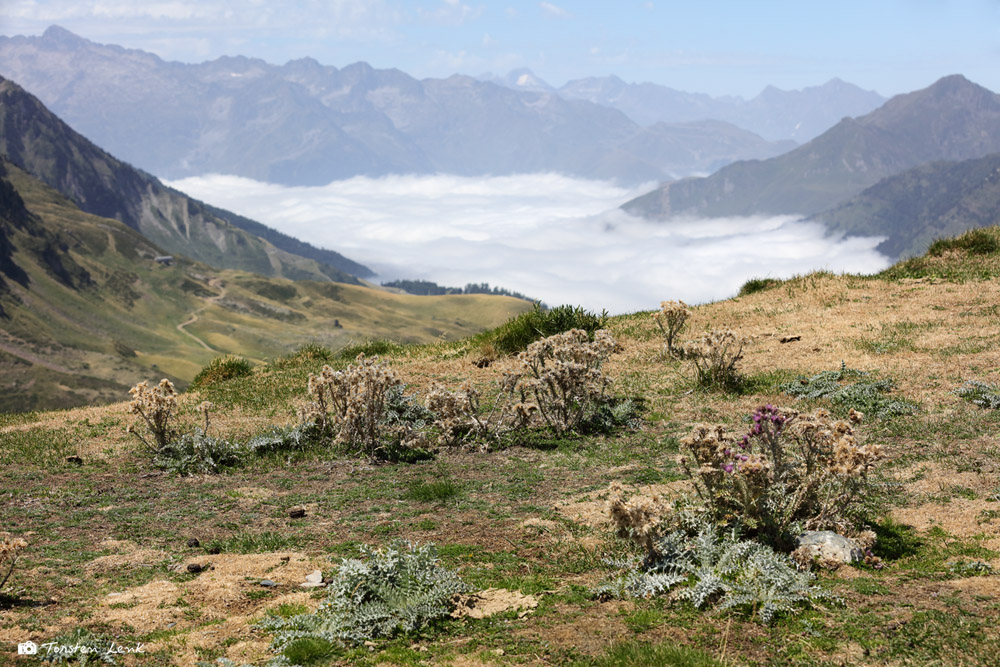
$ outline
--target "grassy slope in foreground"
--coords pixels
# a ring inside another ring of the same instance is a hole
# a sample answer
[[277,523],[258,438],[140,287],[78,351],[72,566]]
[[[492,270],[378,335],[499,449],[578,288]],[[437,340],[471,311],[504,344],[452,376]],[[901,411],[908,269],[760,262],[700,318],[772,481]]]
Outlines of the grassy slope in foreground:
[[[385,544],[396,537],[438,543],[444,562],[477,589],[502,588],[534,596],[539,607],[480,620],[448,621],[438,630],[365,647],[335,664],[666,664],[655,657],[674,647],[693,664],[927,665],[996,664],[1000,599],[996,573],[1000,568],[1000,413],[979,408],[953,393],[967,379],[1000,383],[1000,254],[971,255],[959,244],[935,256],[900,265],[877,277],[807,275],[751,295],[696,307],[688,332],[727,327],[754,338],[738,368],[752,380],[743,395],[698,391],[689,365],[662,357],[662,339],[647,313],[611,318],[610,328],[623,347],[605,366],[617,393],[644,396],[648,405],[644,427],[637,433],[571,439],[486,453],[443,451],[433,462],[367,467],[328,451],[264,458],[230,474],[184,478],[158,475],[127,434],[127,404],[0,419],[0,529],[27,536],[31,544],[8,585],[9,602],[0,601],[0,639],[12,654],[15,642],[47,640],[81,626],[124,644],[146,641],[145,664],[186,664],[223,657],[260,663],[268,658],[268,636],[248,629],[264,613],[315,607],[320,602],[298,586],[313,568],[331,572],[335,556],[355,556],[357,543]],[[776,389],[784,381],[840,367],[841,363],[897,380],[896,394],[920,404],[919,414],[865,424],[864,436],[884,445],[888,469],[902,484],[879,527],[884,570],[846,568],[820,575],[820,583],[846,602],[763,626],[736,614],[705,613],[660,599],[602,602],[587,593],[609,575],[601,559],[627,553],[604,522],[607,488],[615,480],[669,494],[685,487],[676,462],[678,440],[697,422],[726,422],[735,430],[756,406],[768,403],[804,408]],[[301,355],[182,399],[184,428],[198,424],[197,404],[207,397],[216,403],[213,433],[240,438],[287,420],[305,400],[305,378],[323,362]],[[438,380],[452,387],[466,379],[485,389],[513,365],[508,358],[478,369],[476,345],[464,341],[405,348],[388,359],[415,392]],[[191,537],[220,546],[222,554],[186,546]],[[191,562],[215,568],[196,576],[182,571]],[[432,498],[417,492],[433,483],[448,490]],[[993,576],[976,576],[975,562],[993,567]],[[305,519],[289,519],[293,507],[306,507]],[[82,467],[64,462],[69,453],[84,457]],[[792,333],[802,339],[782,345],[780,338]],[[263,577],[279,583],[274,589],[259,586]]]
[[[138,380],[166,376],[186,383],[212,358],[229,352],[258,360],[284,355],[306,343],[317,343],[334,349],[371,338],[385,338],[403,342],[420,342],[469,336],[532,307],[517,299],[484,295],[425,297],[394,294],[363,286],[307,281],[295,282],[236,271],[220,271],[179,256],[171,267],[157,266],[152,258],[161,251],[135,231],[118,222],[86,214],[50,188],[11,166],[8,177],[47,231],[59,236],[67,254],[89,273],[94,284],[72,288],[54,278],[36,255],[27,251],[33,243],[24,232],[14,232],[14,260],[31,278],[27,288],[9,282],[12,291],[2,302],[8,317],[0,320],[0,372],[4,389],[0,394],[0,411],[63,407],[114,400]],[[190,321],[181,332],[177,325]]]

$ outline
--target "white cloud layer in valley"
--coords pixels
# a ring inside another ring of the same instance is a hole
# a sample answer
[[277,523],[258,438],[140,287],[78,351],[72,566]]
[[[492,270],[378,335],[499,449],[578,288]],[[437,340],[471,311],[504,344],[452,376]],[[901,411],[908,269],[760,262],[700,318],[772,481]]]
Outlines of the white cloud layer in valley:
[[532,174],[505,177],[399,176],[374,179],[358,177],[319,187],[285,187],[232,176],[210,175],[169,183],[191,196],[244,215],[320,247],[333,249],[378,271],[378,281],[402,278],[430,280],[449,287],[484,282],[524,293],[552,305],[569,303],[616,313],[655,309],[661,300],[679,298],[693,304],[732,296],[751,277],[783,278],[815,270],[868,273],[887,267],[889,259],[873,250],[881,238],[829,238],[820,224],[802,222],[793,216],[651,222],[627,215],[616,207],[651,187],[632,191],[604,182],[581,180],[553,174]]

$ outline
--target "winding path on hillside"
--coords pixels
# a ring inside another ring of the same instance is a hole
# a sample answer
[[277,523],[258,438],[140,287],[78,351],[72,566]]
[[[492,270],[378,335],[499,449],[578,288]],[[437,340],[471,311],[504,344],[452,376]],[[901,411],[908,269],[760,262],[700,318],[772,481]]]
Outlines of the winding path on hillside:
[[0,350],[34,364],[56,372],[67,374],[75,374],[73,371],[65,367],[54,364],[32,353],[12,345],[3,340],[0,340]]
[[214,278],[208,281],[209,286],[219,290],[219,294],[205,299],[206,303],[203,306],[191,313],[189,319],[177,325],[175,329],[188,336],[204,348],[211,351],[216,351],[203,340],[184,328],[198,320],[198,314],[207,308],[213,303],[217,302],[226,296],[226,290],[223,281],[219,278]]

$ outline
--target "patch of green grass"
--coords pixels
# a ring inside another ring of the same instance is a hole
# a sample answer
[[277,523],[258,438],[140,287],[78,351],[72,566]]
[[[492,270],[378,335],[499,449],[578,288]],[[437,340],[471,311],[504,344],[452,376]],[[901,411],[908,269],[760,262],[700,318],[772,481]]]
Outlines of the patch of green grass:
[[946,611],[932,610],[916,611],[909,620],[896,626],[886,634],[886,648],[879,652],[881,658],[898,658],[909,664],[954,664],[959,655],[963,664],[995,664],[997,655],[995,645],[989,639],[988,629],[994,628],[994,619],[982,620],[960,608]]
[[867,578],[860,578],[852,581],[850,585],[853,590],[862,595],[870,596],[877,595],[888,595],[891,591],[889,587],[875,580]]
[[876,279],[895,281],[902,279],[937,278],[959,283],[976,280],[987,280],[1000,275],[999,253],[994,249],[1000,245],[1000,227],[991,227],[973,230],[953,239],[940,240],[931,245],[932,252],[902,261],[876,275]]
[[878,539],[873,548],[873,553],[880,558],[893,561],[915,555],[924,546],[924,542],[912,527],[897,522],[891,519],[887,519],[883,522],[872,527]]
[[783,281],[771,278],[751,278],[744,283],[737,294],[737,298],[764,291],[781,285]]
[[877,337],[864,337],[854,341],[855,345],[859,350],[874,355],[891,355],[909,351],[917,351],[913,336],[917,331],[925,330],[932,325],[925,323],[900,322],[889,325],[883,325]]
[[267,610],[267,615],[283,618],[290,618],[297,615],[304,614],[309,612],[309,608],[303,604],[283,603],[273,608]]
[[221,553],[236,553],[241,554],[262,553],[291,550],[301,547],[301,540],[297,537],[274,532],[263,532],[257,533],[243,532],[225,538],[212,540],[204,546],[207,552],[217,550]]
[[795,380],[798,374],[788,369],[776,369],[765,372],[741,376],[741,381],[738,392],[743,395],[767,395],[779,393],[782,386]]
[[404,346],[393,341],[382,339],[376,339],[345,347],[338,351],[337,355],[340,359],[348,361],[354,361],[359,354],[363,354],[367,357],[382,356],[381,357],[397,355],[404,350]]
[[32,428],[24,430],[13,430],[3,434],[0,449],[0,464],[19,465],[34,465],[48,469],[66,464],[65,457],[76,454],[76,444],[72,435],[67,429]]
[[650,667],[654,666],[673,667],[724,667],[724,664],[703,651],[693,648],[670,643],[653,644],[641,642],[624,642],[614,644],[601,656],[576,662],[575,667]]
[[410,484],[406,495],[407,498],[423,502],[444,502],[456,496],[460,491],[460,486],[449,480],[440,480],[442,481],[428,482],[418,481]]
[[643,633],[656,627],[664,622],[664,615],[662,611],[654,608],[649,608],[645,609],[639,609],[629,614],[626,614],[624,620],[626,626],[632,631],[638,634]]
[[503,354],[515,354],[525,349],[534,341],[573,329],[582,329],[592,337],[594,332],[605,327],[607,320],[607,313],[597,315],[578,306],[563,305],[545,311],[536,303],[534,309],[509,320],[496,328],[473,337],[472,342],[477,343],[482,347],[491,346],[497,352]]
[[214,359],[199,372],[192,381],[191,388],[195,389],[218,384],[236,378],[252,375],[254,366],[250,361],[241,357],[230,355],[226,355]]
[[303,637],[292,642],[283,650],[282,655],[286,657],[292,665],[311,665],[325,661],[338,653],[338,647],[327,640],[315,637]]
[[975,229],[966,232],[956,237],[935,240],[928,248],[927,254],[934,257],[939,257],[949,251],[961,251],[971,255],[990,255],[1000,252],[1000,243],[994,235],[982,229]]

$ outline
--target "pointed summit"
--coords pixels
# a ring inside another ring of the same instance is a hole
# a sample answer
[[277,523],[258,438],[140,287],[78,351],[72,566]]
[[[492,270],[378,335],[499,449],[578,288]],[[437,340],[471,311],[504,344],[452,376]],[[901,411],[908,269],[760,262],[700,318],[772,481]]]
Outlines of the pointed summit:
[[67,49],[74,49],[83,47],[89,43],[87,40],[58,25],[53,25],[46,29],[41,38],[42,43],[46,45]]

